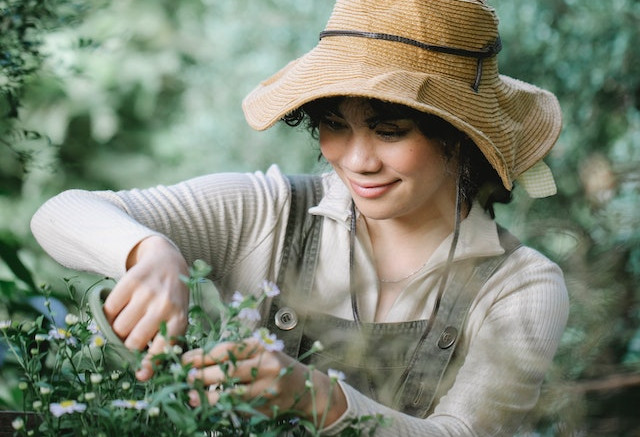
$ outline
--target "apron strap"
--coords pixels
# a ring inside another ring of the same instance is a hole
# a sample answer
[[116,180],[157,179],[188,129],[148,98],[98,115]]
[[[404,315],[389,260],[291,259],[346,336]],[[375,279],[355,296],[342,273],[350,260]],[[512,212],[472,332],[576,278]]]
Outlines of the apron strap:
[[414,365],[409,371],[405,380],[400,387],[396,399],[396,409],[416,417],[426,417],[431,410],[434,398],[459,340],[472,302],[482,287],[500,266],[521,244],[519,240],[505,229],[498,225],[498,231],[501,244],[505,250],[504,254],[486,259],[478,264],[472,271],[470,275],[464,275],[457,269],[451,278],[442,299],[441,304],[432,328],[423,343],[419,346],[418,357],[415,362],[423,365]]
[[303,305],[293,305],[294,300],[303,302],[311,293],[314,281],[317,263],[322,225],[322,217],[308,214],[308,209],[318,204],[322,197],[322,180],[320,176],[308,175],[289,175],[288,177],[291,187],[291,203],[279,271],[276,283],[280,289],[281,293],[273,299],[266,324],[267,328],[285,343],[284,351],[291,357],[298,357],[306,315],[299,312]]

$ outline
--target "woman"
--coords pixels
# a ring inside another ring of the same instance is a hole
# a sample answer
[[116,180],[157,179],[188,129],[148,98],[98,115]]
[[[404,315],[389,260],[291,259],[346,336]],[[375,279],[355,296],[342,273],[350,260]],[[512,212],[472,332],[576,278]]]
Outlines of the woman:
[[[212,279],[223,293],[255,290],[264,278],[279,282],[283,294],[264,308],[265,322],[284,341],[291,356],[304,352],[315,339],[321,339],[326,351],[314,355],[312,377],[317,394],[316,404],[303,396],[295,406],[307,414],[328,410],[325,434],[339,433],[353,417],[379,413],[394,421],[378,435],[512,435],[537,400],[542,380],[554,354],[566,321],[569,302],[560,269],[542,255],[520,244],[493,221],[492,206],[495,201],[507,202],[516,179],[533,198],[553,194],[556,185],[543,161],[559,135],[562,114],[553,94],[498,74],[496,55],[501,46],[495,13],[481,0],[424,0],[418,1],[342,0],[338,2],[317,47],[258,86],[244,101],[245,116],[252,128],[265,129],[282,119],[292,126],[305,121],[319,138],[320,150],[333,170],[317,179],[288,179],[274,166],[266,173],[208,175],[172,186],[115,193],[68,191],[50,200],[33,216],[32,229],[42,246],[63,265],[121,278],[103,306],[115,332],[133,349],[148,349],[149,356],[162,350],[166,340],[157,334],[159,322],[166,321],[169,337],[184,332],[189,295],[180,279],[191,261],[201,258],[213,267]],[[214,388],[223,375],[220,365],[232,351],[238,359],[233,375],[243,384],[254,380],[246,397],[270,391],[265,409],[291,407],[303,390],[309,367],[280,352],[267,351],[251,341],[248,349],[224,343],[205,355],[200,351],[185,352],[184,359],[200,370],[195,376]],[[322,371],[330,367],[346,373],[337,390],[330,390],[331,378]],[[151,376],[149,362],[136,375],[143,380]],[[281,368],[293,365],[293,371],[279,379]],[[209,402],[217,402],[216,390],[208,392]]]

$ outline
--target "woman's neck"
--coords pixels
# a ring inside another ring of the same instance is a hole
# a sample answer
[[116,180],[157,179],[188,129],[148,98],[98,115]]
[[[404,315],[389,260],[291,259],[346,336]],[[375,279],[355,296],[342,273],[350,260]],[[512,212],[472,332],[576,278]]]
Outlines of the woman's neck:
[[[417,274],[444,240],[453,232],[455,225],[455,205],[442,209],[443,214],[436,214],[414,218],[398,218],[383,220],[372,220],[364,217],[372,246],[375,265],[379,280],[384,283],[398,282],[410,276]],[[468,208],[463,208],[461,212],[461,218],[468,216]]]

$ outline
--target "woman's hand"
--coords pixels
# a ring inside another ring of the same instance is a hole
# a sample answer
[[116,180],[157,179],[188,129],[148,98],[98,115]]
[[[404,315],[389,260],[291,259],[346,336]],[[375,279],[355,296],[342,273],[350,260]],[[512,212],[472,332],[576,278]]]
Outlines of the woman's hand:
[[[114,331],[124,342],[125,346],[131,349],[143,350],[149,345],[146,357],[136,375],[141,381],[150,378],[152,374],[151,356],[161,353],[169,343],[171,339],[184,333],[186,329],[188,317],[189,293],[180,276],[189,274],[185,259],[173,245],[162,237],[152,236],[141,241],[131,252],[127,261],[127,272],[116,285],[105,301],[104,312]],[[166,322],[167,337],[160,335],[158,331],[162,322]]]
[[[207,353],[202,349],[196,349],[186,352],[183,356],[183,364],[191,364],[193,368],[190,377],[191,383],[198,379],[210,388],[207,392],[208,403],[215,404],[221,395],[217,389],[229,377],[236,381],[236,392],[247,401],[260,397],[266,401],[255,406],[257,410],[271,417],[274,411],[294,410],[300,412],[312,421],[314,416],[326,427],[339,418],[347,408],[346,398],[339,385],[324,373],[311,369],[281,352],[266,350],[258,339],[252,338],[240,343],[221,343]],[[201,402],[197,392],[194,390],[189,393],[191,406],[197,406]],[[229,359],[230,354],[235,357],[235,366]],[[313,401],[309,382],[313,387]],[[227,376],[222,367],[227,366]]]

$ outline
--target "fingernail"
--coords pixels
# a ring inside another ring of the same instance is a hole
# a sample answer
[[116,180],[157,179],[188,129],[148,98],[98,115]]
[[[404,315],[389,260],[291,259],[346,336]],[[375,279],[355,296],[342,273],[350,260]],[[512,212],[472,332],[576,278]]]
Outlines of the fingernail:
[[199,397],[197,392],[193,390],[190,390],[188,394],[189,400],[189,404],[193,407],[195,407],[199,405],[200,398]]
[[149,370],[144,368],[136,372],[136,377],[138,380],[145,381],[151,376]]

